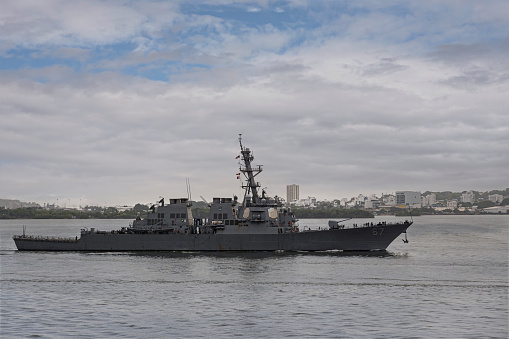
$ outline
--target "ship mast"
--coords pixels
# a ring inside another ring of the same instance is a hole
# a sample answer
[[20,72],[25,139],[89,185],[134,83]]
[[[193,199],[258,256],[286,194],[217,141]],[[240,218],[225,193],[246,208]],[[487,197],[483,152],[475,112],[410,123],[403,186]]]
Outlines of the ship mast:
[[244,147],[242,144],[242,138],[240,133],[239,135],[239,141],[240,145],[243,164],[244,165],[240,164],[240,170],[246,178],[246,184],[241,187],[245,189],[245,197],[251,192],[252,196],[252,202],[256,204],[260,202],[260,199],[258,193],[258,189],[261,185],[254,180],[255,176],[262,172],[262,168],[260,164],[255,168],[252,167],[251,163],[254,159],[249,148]]

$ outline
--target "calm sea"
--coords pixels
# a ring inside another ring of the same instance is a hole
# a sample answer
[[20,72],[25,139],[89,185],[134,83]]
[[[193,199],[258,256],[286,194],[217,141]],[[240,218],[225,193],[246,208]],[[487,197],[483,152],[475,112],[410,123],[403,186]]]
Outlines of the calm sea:
[[[508,338],[508,254],[509,216],[424,216],[414,218],[415,224],[409,229],[407,245],[398,239],[390,246],[387,254],[295,253],[84,253],[17,252],[11,236],[22,233],[22,225],[27,225],[27,234],[77,236],[81,227],[111,230],[129,224],[123,220],[0,220],[1,300],[1,338],[213,338],[245,337],[250,338]],[[299,225],[324,226],[328,220],[301,220]],[[377,220],[393,221],[396,217],[377,217]]]

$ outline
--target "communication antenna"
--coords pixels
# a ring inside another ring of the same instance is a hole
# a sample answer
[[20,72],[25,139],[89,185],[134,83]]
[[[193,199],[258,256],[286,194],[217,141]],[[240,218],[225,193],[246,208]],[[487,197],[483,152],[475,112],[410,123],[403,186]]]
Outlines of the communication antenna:
[[187,191],[188,199],[189,203],[191,201],[191,197],[190,182],[189,177],[186,177],[186,183]]

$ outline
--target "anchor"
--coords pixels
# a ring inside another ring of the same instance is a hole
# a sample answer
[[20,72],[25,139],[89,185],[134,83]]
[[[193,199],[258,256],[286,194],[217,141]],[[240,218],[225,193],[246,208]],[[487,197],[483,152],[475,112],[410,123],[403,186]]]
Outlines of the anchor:
[[[405,235],[405,239],[403,239],[401,240],[405,243],[408,243],[409,242],[407,238],[407,233],[406,228],[404,232],[403,232]],[[409,209],[409,213],[411,218],[411,222],[413,223],[413,219],[411,211],[411,207],[409,206],[408,205]]]
[[409,242],[407,238],[407,234],[406,229],[403,233],[405,234],[405,239],[403,239],[401,240],[405,243],[408,243]]

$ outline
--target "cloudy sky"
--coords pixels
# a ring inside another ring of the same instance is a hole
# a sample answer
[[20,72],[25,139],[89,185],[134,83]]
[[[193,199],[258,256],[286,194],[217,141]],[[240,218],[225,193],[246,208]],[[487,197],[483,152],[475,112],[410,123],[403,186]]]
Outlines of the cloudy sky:
[[448,191],[505,189],[509,184],[509,1],[338,1],[224,1],[9,0],[0,2],[0,198],[43,203],[121,205],[187,196],[186,177],[190,178],[193,200],[239,194],[238,165],[238,133],[243,133],[243,144],[254,151],[255,163],[264,165],[264,172],[257,177],[270,195],[286,196],[286,184],[299,183],[301,197],[314,196],[321,200],[400,190]]

